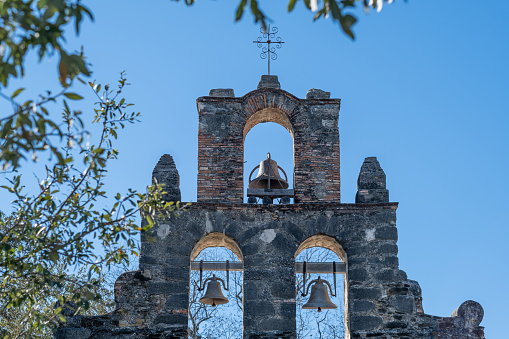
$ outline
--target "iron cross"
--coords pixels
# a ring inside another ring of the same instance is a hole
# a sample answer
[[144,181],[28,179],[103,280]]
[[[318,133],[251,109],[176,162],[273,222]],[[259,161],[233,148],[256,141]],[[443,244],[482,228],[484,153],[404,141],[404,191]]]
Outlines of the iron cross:
[[[283,43],[280,37],[275,37],[278,32],[277,27],[272,27],[272,30],[269,24],[267,31],[263,27],[259,28],[262,35],[257,38],[257,41],[252,41],[258,45],[256,46],[263,49],[259,56],[263,59],[268,59],[268,75],[270,75],[270,60],[277,60],[277,53],[275,52],[276,48],[280,49]],[[271,43],[275,45],[275,47],[271,47]],[[267,38],[266,42],[261,40]],[[264,47],[263,44],[268,44]]]

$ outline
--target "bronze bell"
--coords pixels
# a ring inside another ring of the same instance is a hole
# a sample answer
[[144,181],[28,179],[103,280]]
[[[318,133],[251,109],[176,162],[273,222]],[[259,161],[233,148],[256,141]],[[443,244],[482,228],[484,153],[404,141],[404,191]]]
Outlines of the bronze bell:
[[[259,167],[258,175],[255,179],[249,182],[249,188],[253,189],[287,189],[288,187],[287,178],[286,174],[282,168],[278,166],[276,161],[272,160],[269,152],[267,155],[267,159],[261,161],[260,165],[254,168],[250,175],[249,179],[251,179],[251,176],[255,169]],[[281,178],[279,174],[278,168],[281,169],[285,176],[286,180]]]
[[311,289],[311,293],[308,302],[302,306],[302,309],[317,309],[319,313],[323,309],[335,309],[338,307],[330,300],[327,288],[327,286],[323,283],[326,282],[330,289],[330,286],[327,281],[323,280],[319,277],[317,279],[312,281],[308,286],[308,291],[310,285],[315,282]]
[[198,301],[201,303],[207,305],[211,305],[214,307],[217,305],[225,304],[229,302],[228,298],[225,297],[222,293],[220,284],[217,277],[214,274],[207,286],[206,294]]

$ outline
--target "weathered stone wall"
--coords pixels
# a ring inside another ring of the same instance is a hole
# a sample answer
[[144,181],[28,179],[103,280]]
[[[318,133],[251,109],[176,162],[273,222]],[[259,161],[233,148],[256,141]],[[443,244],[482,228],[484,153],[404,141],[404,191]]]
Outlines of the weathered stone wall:
[[254,125],[268,121],[279,123],[291,133],[294,141],[294,176],[295,202],[340,202],[340,161],[338,119],[340,104],[340,99],[330,99],[330,93],[314,89],[309,91],[306,99],[300,99],[280,89],[276,76],[263,76],[258,89],[238,98],[233,96],[233,90],[212,90],[210,96],[197,99],[199,118],[198,149],[198,189],[197,198],[199,202],[242,203],[244,198],[243,180],[244,168],[244,140],[246,135]]
[[[200,117],[199,138],[198,203],[194,203],[186,213],[157,218],[155,227],[141,237],[140,270],[120,275],[115,285],[116,310],[110,314],[96,317],[75,316],[56,331],[56,338],[94,339],[105,338],[187,338],[190,262],[205,245],[231,247],[244,263],[244,339],[296,338],[295,271],[295,256],[298,249],[315,241],[318,247],[325,239],[339,247],[347,268],[345,279],[346,338],[407,338],[484,339],[484,330],[480,325],[483,315],[482,306],[472,301],[465,302],[449,317],[437,317],[425,314],[422,307],[421,290],[417,282],[407,279],[405,272],[399,269],[396,220],[397,203],[390,203],[385,174],[375,157],[366,158],[361,168],[355,204],[341,204],[339,200],[339,139],[337,125],[340,100],[328,99],[328,93],[314,89],[309,91],[306,100],[300,100],[281,90],[276,77],[263,77],[258,89],[241,98],[233,98],[233,90],[212,90],[210,96],[197,99]],[[296,204],[280,205],[243,204],[243,140],[250,128],[263,121],[275,121],[287,128],[294,138]],[[164,155],[153,171],[153,177],[166,185],[167,199],[179,199],[178,172],[170,155]]]
[[94,335],[85,338],[100,338],[99,333],[109,326],[115,329],[109,332],[113,337],[117,333],[152,333],[151,338],[178,336],[186,334],[189,284],[189,266],[193,247],[206,235],[216,233],[235,241],[242,252],[244,265],[244,338],[295,338],[295,278],[294,257],[299,245],[313,235],[325,235],[337,240],[346,253],[348,268],[347,274],[348,324],[351,338],[483,338],[478,315],[475,322],[466,316],[447,318],[438,318],[423,314],[420,288],[416,281],[407,280],[405,273],[399,269],[397,256],[396,203],[358,204],[316,204],[270,205],[195,203],[189,211],[179,216],[159,220],[150,235],[158,238],[155,242],[142,241],[140,272],[125,273],[115,285],[117,306],[115,322],[95,320],[94,328],[89,328]]

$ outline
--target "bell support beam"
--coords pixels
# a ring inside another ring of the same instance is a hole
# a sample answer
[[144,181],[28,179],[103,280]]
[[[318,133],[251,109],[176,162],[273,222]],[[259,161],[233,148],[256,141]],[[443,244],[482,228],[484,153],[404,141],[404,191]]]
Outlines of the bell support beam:
[[260,189],[248,188],[247,191],[247,195],[248,197],[252,196],[259,197],[265,196],[274,197],[282,197],[286,196],[290,197],[294,197],[295,193],[294,194],[294,189]]
[[[203,261],[203,266],[202,266],[204,271],[226,271],[226,262],[224,261]],[[242,271],[244,268],[243,263],[239,262],[229,262],[229,266],[228,270],[231,271]],[[200,261],[194,261],[192,262],[191,263],[191,270],[200,270]]]
[[[333,262],[306,262],[306,273],[333,274]],[[203,261],[203,271],[226,271],[226,262],[209,262]],[[242,271],[244,268],[243,263],[239,262],[229,262],[229,271]],[[336,273],[346,273],[346,263],[336,262]],[[303,274],[303,262],[295,262],[295,269],[296,273]],[[200,261],[192,261],[191,264],[191,270],[200,270]]]
[[[334,273],[333,266],[333,262],[306,262],[306,273],[313,273],[330,274]],[[336,262],[336,273],[346,273],[346,263]],[[296,273],[303,273],[303,262],[296,262],[295,267]]]

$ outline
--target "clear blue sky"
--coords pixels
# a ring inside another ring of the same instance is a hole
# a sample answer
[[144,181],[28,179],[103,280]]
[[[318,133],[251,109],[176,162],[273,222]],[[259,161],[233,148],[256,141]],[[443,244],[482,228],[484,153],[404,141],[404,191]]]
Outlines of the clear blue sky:
[[[508,151],[509,116],[508,93],[509,28],[506,22],[509,3],[450,0],[397,1],[380,12],[367,15],[359,8],[356,13],[361,21],[354,29],[358,40],[351,42],[330,19],[312,23],[312,16],[299,1],[293,14],[286,13],[287,1],[260,1],[286,42],[272,66],[272,73],[278,75],[282,88],[302,99],[310,87],[331,91],[332,97],[342,99],[340,122],[342,202],[354,202],[357,175],[364,157],[377,156],[386,173],[390,200],[399,202],[398,217],[400,267],[423,288],[424,312],[446,317],[465,300],[472,299],[481,303],[485,310],[484,324],[487,338],[505,338],[508,271],[509,208]],[[120,159],[110,166],[108,188],[111,192],[124,191],[129,187],[141,189],[150,182],[151,172],[159,157],[166,153],[173,155],[180,173],[183,201],[196,201],[197,151],[197,121],[196,98],[207,95],[211,88],[233,88],[237,97],[255,89],[261,75],[266,73],[266,63],[259,58],[259,49],[251,42],[259,36],[259,30],[248,13],[240,23],[233,23],[236,1],[199,0],[193,7],[167,0],[148,1],[112,0],[99,2],[85,1],[95,14],[95,23],[86,22],[79,38],[69,37],[68,42],[73,49],[83,45],[94,72],[92,78],[104,83],[115,83],[121,71],[126,70],[130,86],[127,97],[143,115],[141,123],[128,128],[119,141]],[[246,139],[247,170],[253,169],[269,150],[284,169],[291,173],[291,137],[282,127],[265,124],[253,129]],[[37,89],[58,88],[55,56],[39,64],[34,60],[27,63],[27,78],[12,84],[31,88],[26,94],[35,94]],[[279,146],[257,145],[261,135]],[[89,91],[86,100],[79,104],[91,116],[87,103],[93,99]],[[77,85],[75,91],[87,91]]]

